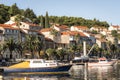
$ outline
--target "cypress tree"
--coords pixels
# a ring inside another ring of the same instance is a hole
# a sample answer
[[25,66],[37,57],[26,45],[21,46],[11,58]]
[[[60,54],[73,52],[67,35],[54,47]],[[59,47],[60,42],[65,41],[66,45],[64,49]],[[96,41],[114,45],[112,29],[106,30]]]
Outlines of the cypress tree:
[[45,28],[49,28],[49,23],[48,12],[46,12],[45,21]]
[[44,28],[45,28],[44,18],[41,14],[40,22],[40,26]]

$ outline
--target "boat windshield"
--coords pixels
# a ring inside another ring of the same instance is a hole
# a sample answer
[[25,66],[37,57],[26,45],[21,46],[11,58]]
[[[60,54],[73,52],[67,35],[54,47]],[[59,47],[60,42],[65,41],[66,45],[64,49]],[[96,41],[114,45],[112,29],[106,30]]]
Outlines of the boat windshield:
[[40,61],[33,61],[33,63],[43,63]]

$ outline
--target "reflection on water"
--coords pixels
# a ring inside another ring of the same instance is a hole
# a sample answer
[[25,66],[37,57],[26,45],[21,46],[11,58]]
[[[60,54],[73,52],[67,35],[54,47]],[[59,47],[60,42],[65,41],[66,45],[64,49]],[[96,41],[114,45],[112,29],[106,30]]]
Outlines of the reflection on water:
[[[68,80],[69,77],[70,79],[70,75],[68,73],[58,74],[21,74],[17,73],[19,74],[3,74],[3,80]],[[74,79],[73,78],[73,80],[74,80]]]
[[73,66],[70,71],[69,73],[59,74],[46,74],[48,75],[42,74],[5,74],[1,75],[3,76],[3,79],[0,79],[1,80],[120,80],[120,64],[114,66],[98,67],[88,67],[88,68],[85,66],[79,66],[81,65],[77,66]]
[[95,67],[89,69],[90,75],[89,73],[89,78],[99,80],[112,80],[112,76],[111,78],[112,74],[111,74],[113,71],[113,67],[112,66],[108,66],[106,67],[99,67],[95,68]]
[[74,69],[72,66],[72,73],[74,74],[70,75],[75,79],[84,80],[120,80],[120,64],[112,66],[97,67],[92,67],[78,66],[79,65],[75,66],[74,65]]

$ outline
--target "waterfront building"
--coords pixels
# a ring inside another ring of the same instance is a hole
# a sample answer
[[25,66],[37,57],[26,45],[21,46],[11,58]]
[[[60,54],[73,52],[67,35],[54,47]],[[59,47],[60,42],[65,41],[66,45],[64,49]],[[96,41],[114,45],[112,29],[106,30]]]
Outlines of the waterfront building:
[[[31,23],[30,21],[20,22],[20,26],[17,26],[16,22],[15,21],[15,16],[11,17],[9,21],[3,24],[0,24],[0,43],[3,44],[4,42],[5,41],[11,38],[13,38],[14,41],[17,42],[20,40],[20,41],[24,41],[25,40],[25,36],[28,35],[33,35],[38,36],[42,38],[44,41],[44,36],[43,35],[39,33],[39,31],[42,27],[39,26],[39,25]],[[11,55],[8,54],[9,52],[7,49],[4,53],[4,57],[8,57]],[[13,57],[16,57],[16,55],[19,56],[16,52],[13,52],[13,53],[15,56]]]

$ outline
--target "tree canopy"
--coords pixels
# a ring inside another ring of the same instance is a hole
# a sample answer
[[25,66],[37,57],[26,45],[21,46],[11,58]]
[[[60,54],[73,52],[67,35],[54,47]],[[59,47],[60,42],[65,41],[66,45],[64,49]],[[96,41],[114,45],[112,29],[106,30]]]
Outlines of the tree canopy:
[[[7,6],[3,4],[0,4],[0,23],[4,23],[10,19],[10,17],[15,15],[19,14],[27,18],[31,19],[32,22],[38,24],[40,24],[44,27],[49,27],[51,23],[52,24],[55,24],[66,25],[70,27],[71,26],[76,25],[83,26],[87,26],[89,28],[96,26],[103,27],[107,27],[105,28],[109,27],[109,24],[105,21],[100,21],[95,18],[93,20],[89,19],[85,19],[81,17],[76,17],[60,16],[48,16],[48,12],[47,11],[45,16],[36,16],[36,15],[32,9],[28,8],[24,10],[25,9],[20,9],[17,5],[16,3],[10,6]],[[45,21],[43,20],[44,18],[45,20]]]

